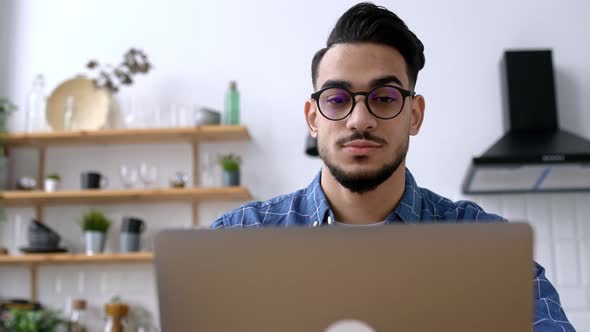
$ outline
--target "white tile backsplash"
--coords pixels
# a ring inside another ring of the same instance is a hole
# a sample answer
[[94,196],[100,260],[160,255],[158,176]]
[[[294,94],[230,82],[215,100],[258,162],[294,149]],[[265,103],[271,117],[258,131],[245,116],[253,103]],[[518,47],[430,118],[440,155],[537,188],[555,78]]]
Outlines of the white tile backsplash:
[[590,313],[588,310],[582,311],[572,310],[572,311],[568,313],[568,317],[578,332],[590,332]]
[[575,241],[557,240],[555,243],[555,255],[556,277],[555,279],[558,284],[566,286],[572,286],[581,285],[580,262],[581,264],[580,256],[578,252],[578,246]]
[[[506,195],[501,197],[502,205],[502,211],[510,211],[510,215],[509,219],[515,221],[528,221],[529,217],[527,214],[528,210],[528,200],[514,200],[510,195]],[[503,217],[507,217],[504,213]]]
[[13,298],[14,297],[22,297],[28,295],[29,290],[30,278],[29,269],[25,267],[21,266],[2,266],[0,269],[0,296],[5,297]]
[[584,239],[590,241],[590,194],[585,194],[576,196],[576,220],[578,224],[579,233],[579,237]]
[[590,293],[590,239],[586,237],[582,240],[580,244],[581,262],[580,268],[581,272],[581,278],[583,285],[587,286]]
[[[555,194],[528,194],[473,196],[469,197],[490,212],[497,213],[510,220],[528,220],[533,227],[535,234],[534,254],[535,260],[545,267],[547,277],[556,286],[567,314],[577,330],[590,332],[590,193],[557,193]],[[523,216],[523,208],[526,212]]]
[[589,308],[590,304],[587,292],[587,289],[581,286],[577,287],[562,286],[559,290],[561,301],[563,306],[570,310],[585,310]]
[[570,240],[578,238],[578,233],[576,217],[576,196],[572,194],[560,194],[554,196],[551,200],[551,217],[553,228],[553,235],[555,240]]
[[546,276],[551,280],[555,280],[554,268],[555,264],[555,257],[553,252],[553,248],[548,246],[545,244],[549,239],[540,239],[534,238],[534,253],[535,261],[540,264],[545,268],[546,272]]

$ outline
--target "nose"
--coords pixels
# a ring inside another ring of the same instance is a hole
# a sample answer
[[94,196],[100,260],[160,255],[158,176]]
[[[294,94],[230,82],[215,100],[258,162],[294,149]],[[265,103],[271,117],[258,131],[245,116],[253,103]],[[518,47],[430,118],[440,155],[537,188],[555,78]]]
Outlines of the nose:
[[347,120],[347,128],[351,130],[362,132],[375,130],[377,125],[377,119],[371,114],[367,108],[365,101],[366,96],[356,96],[356,103],[352,112]]

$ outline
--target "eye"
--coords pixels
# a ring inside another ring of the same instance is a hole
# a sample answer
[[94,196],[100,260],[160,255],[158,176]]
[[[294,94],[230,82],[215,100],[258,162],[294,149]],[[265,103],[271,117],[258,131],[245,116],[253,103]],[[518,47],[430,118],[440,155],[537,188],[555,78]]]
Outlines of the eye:
[[327,98],[327,102],[333,104],[337,104],[346,103],[350,100],[349,99],[347,96],[343,95],[333,95],[335,96],[330,96]]
[[402,98],[399,91],[392,87],[385,86],[380,88],[375,89],[369,96],[370,100],[376,103],[384,104],[388,104],[396,102]]
[[388,96],[374,96],[372,99],[375,101],[382,103],[390,103],[396,101],[396,99],[392,97]]

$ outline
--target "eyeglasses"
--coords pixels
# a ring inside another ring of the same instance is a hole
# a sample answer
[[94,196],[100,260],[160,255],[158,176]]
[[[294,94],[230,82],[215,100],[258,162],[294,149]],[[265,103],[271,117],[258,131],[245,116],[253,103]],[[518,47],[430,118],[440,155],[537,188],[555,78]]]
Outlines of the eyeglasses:
[[315,100],[321,114],[328,119],[335,121],[342,120],[351,114],[356,104],[356,96],[360,95],[365,96],[365,104],[370,113],[374,116],[380,119],[392,119],[399,115],[403,109],[406,97],[410,96],[414,97],[416,93],[413,91],[406,90],[395,86],[387,85],[376,87],[367,92],[352,92],[344,88],[336,87],[328,87],[311,94],[311,98]]

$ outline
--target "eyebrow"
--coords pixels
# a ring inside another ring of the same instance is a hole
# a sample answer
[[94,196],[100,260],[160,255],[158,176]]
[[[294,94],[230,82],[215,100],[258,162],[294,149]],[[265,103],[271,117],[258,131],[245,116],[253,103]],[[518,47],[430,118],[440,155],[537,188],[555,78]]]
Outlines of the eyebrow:
[[[394,75],[389,75],[381,77],[371,80],[369,84],[371,89],[377,86],[384,85],[389,83],[393,83],[398,84],[401,88],[403,85],[398,77]],[[327,80],[321,87],[321,89],[332,87],[337,87],[349,89],[351,88],[352,84],[350,81],[340,80]]]

